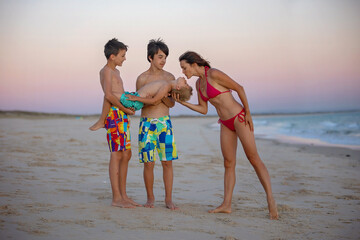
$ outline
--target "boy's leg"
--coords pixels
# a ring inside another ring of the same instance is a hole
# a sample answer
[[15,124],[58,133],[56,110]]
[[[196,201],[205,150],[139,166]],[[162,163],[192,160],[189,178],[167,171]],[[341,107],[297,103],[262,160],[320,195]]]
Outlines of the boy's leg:
[[156,141],[153,140],[156,138],[156,124],[153,124],[151,118],[140,118],[139,131],[138,143],[139,151],[139,162],[144,164],[144,168],[143,173],[144,182],[147,194],[147,201],[144,206],[148,208],[154,208],[155,196],[154,198],[153,187],[154,179],[155,151]]
[[109,112],[108,116],[106,120],[105,126],[107,130],[107,137],[109,148],[111,154],[109,168],[109,172],[110,178],[113,194],[113,201],[111,205],[121,207],[133,208],[135,207],[124,198],[123,193],[126,197],[126,182],[128,162],[131,157],[131,138],[129,129],[130,125],[130,121],[125,113],[114,107]]
[[158,123],[158,144],[159,150],[158,148],[159,157],[161,161],[163,169],[163,178],[165,190],[165,201],[166,207],[172,210],[175,210],[179,208],[172,202],[173,175],[172,161],[178,159],[178,156],[175,141],[173,134],[172,126],[170,116],[166,116],[159,119],[162,124],[162,128]]
[[172,210],[175,210],[179,208],[172,202],[172,196],[173,178],[173,172],[172,161],[162,161],[163,173],[163,178],[165,190],[165,201],[166,207]]
[[112,191],[113,196],[112,201],[112,206],[128,208],[134,208],[134,206],[132,205],[123,198],[120,191],[119,179],[120,175],[120,164],[122,160],[123,156],[123,152],[118,151],[120,152],[111,152],[110,159],[109,168],[109,172],[110,180]]
[[153,191],[154,175],[154,168],[155,162],[145,162],[144,165],[144,170],[143,174],[145,186],[147,194],[147,201],[145,205],[144,206],[148,208],[154,208],[154,203],[155,199]]
[[120,160],[119,169],[119,173],[120,173],[118,178],[119,182],[119,186],[121,197],[126,201],[131,204],[135,206],[141,206],[141,205],[135,202],[127,196],[126,189],[126,184],[128,167],[128,163],[131,158],[132,154],[131,150],[130,149],[123,152],[122,153],[122,157]]
[[98,121],[93,125],[89,128],[90,130],[95,131],[99,129],[104,127],[105,125],[105,121],[107,116],[109,112],[111,107],[111,103],[104,97],[103,103],[102,112]]

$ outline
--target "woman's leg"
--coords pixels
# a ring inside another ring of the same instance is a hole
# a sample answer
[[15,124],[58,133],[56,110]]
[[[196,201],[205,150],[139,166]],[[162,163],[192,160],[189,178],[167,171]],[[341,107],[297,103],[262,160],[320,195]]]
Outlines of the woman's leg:
[[236,134],[237,134],[244,149],[244,151],[247,157],[254,169],[266,193],[267,197],[268,206],[270,215],[270,219],[278,219],[278,214],[276,204],[272,194],[272,191],[270,177],[268,171],[266,167],[262,161],[257,151],[254,134],[250,130],[249,126],[236,120],[235,123]]
[[215,209],[208,211],[211,213],[231,213],[232,209],[231,208],[232,197],[233,191],[235,185],[236,177],[235,171],[236,161],[237,137],[236,133],[232,131],[223,125],[221,123],[221,127],[220,140],[221,148],[224,159],[224,166],[225,170],[224,177],[224,198],[223,202],[220,206]]

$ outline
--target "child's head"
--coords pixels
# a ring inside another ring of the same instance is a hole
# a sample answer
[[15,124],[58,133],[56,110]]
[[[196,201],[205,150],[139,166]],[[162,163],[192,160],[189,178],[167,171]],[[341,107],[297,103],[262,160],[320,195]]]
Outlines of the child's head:
[[106,43],[104,47],[104,53],[107,59],[109,59],[111,55],[117,56],[121,50],[123,50],[127,51],[128,46],[121,42],[120,42],[115,38],[113,38]]
[[189,100],[192,95],[192,87],[186,83],[188,82],[182,77],[180,77],[174,81],[176,81],[176,88],[171,90],[173,91],[171,92],[178,93],[179,95],[179,99],[184,102]]
[[150,40],[147,46],[147,59],[151,64],[151,60],[153,60],[155,55],[159,53],[159,50],[163,52],[165,55],[165,59],[169,54],[169,50],[167,46],[163,41],[164,40],[159,39],[155,40],[156,39],[151,39],[153,40]]

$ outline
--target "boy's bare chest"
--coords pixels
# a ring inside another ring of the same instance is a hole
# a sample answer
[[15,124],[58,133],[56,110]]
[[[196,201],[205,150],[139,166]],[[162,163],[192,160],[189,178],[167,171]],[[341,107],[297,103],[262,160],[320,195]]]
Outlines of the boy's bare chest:
[[112,81],[112,90],[116,92],[121,92],[125,91],[123,89],[123,82],[120,76],[113,76],[111,83]]

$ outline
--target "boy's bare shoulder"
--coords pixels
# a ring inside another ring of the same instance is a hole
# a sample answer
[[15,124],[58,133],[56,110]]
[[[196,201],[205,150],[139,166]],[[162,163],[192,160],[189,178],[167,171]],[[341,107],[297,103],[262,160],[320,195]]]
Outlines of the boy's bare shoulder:
[[165,71],[164,72],[164,78],[167,80],[175,80],[175,76],[169,72]]
[[139,85],[139,84],[142,85],[146,82],[149,76],[148,71],[146,71],[142,73],[137,77],[136,84]]
[[148,78],[149,74],[148,71],[146,71],[142,73],[138,76],[137,80],[143,80],[147,78]]
[[99,73],[101,77],[102,76],[105,74],[112,74],[113,72],[113,70],[109,67],[105,65],[100,71]]

